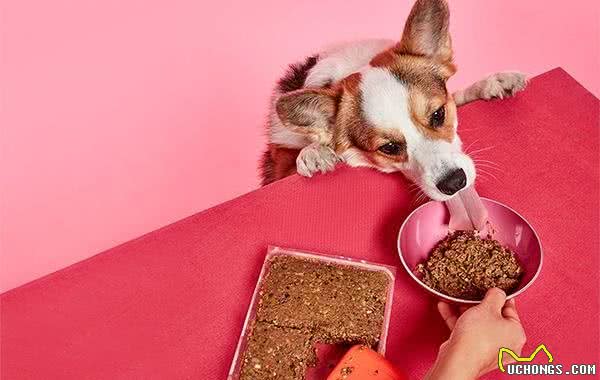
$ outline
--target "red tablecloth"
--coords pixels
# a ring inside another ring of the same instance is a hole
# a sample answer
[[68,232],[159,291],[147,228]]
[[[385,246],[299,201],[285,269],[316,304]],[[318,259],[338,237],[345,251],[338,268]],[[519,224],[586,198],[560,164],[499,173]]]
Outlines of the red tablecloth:
[[[402,176],[341,167],[332,174],[307,179],[294,176],[195,215],[7,293],[1,295],[1,378],[8,379],[225,379],[254,286],[268,244],[344,255],[397,266],[396,238],[401,222],[413,207]],[[534,79],[527,90],[510,100],[474,103],[460,109],[460,128],[466,144],[478,139],[477,147],[495,146],[481,155],[498,163],[505,170],[494,174],[499,180],[483,179],[478,183],[479,194],[504,202],[522,213],[539,232],[545,251],[544,267],[538,281],[517,300],[528,336],[525,354],[544,342],[558,363],[589,363],[598,361],[598,288],[599,101],[559,68]],[[438,345],[449,335],[430,300],[399,267],[388,346],[388,356],[414,378],[419,378],[434,359]]]

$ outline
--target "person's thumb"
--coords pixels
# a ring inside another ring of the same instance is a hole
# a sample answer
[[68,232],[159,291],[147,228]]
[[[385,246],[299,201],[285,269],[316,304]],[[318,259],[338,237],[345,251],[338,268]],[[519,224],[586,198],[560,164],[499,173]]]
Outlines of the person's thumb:
[[501,313],[501,312],[506,300],[506,295],[504,291],[498,288],[490,288],[487,292],[484,298],[481,303],[482,306],[494,311],[494,312]]

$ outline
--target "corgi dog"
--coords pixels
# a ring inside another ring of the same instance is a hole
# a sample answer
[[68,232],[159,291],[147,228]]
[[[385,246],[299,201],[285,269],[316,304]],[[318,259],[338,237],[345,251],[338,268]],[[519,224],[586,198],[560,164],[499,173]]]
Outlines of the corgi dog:
[[315,173],[331,171],[339,161],[353,167],[371,167],[386,173],[400,171],[419,186],[426,195],[435,200],[443,201],[449,199],[460,190],[473,184],[476,177],[475,163],[462,149],[462,144],[457,132],[457,106],[479,99],[501,98],[512,95],[526,87],[526,76],[518,72],[497,73],[477,82],[464,90],[450,94],[446,86],[447,80],[456,72],[449,28],[449,9],[445,0],[417,0],[408,17],[400,41],[378,40],[367,40],[335,46],[290,67],[275,89],[268,120],[268,146],[261,163],[262,185],[267,184],[296,172],[309,177]]

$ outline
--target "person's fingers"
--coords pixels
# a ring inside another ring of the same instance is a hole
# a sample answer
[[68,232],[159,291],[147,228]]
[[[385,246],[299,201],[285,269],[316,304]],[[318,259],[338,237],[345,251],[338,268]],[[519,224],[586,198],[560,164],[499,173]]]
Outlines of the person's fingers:
[[450,330],[453,330],[457,320],[457,316],[451,305],[448,304],[444,302],[438,302],[437,307],[440,314],[442,318],[445,322]]
[[506,296],[505,292],[498,288],[490,288],[487,292],[484,298],[481,303],[484,307],[487,307],[492,310],[500,314],[504,305],[506,300]]
[[506,318],[510,318],[520,322],[520,318],[517,311],[516,304],[514,298],[507,301],[502,309],[502,315]]

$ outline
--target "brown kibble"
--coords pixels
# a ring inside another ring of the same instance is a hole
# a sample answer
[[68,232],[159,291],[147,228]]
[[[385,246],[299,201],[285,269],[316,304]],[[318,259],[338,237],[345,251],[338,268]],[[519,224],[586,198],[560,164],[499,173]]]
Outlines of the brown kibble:
[[[383,328],[385,306],[390,278],[382,271],[367,270],[347,265],[330,264],[315,260],[284,255],[273,257],[260,288],[260,297],[244,356],[240,379],[263,380],[277,374],[277,379],[302,380],[307,367],[316,364],[314,343],[337,344],[362,344],[376,348]],[[254,359],[261,363],[261,368],[248,364],[249,357],[252,364]],[[351,373],[353,367],[347,367],[343,379]]]
[[458,231],[450,234],[436,245],[425,262],[417,265],[415,271],[422,281],[430,287],[453,297],[472,300],[481,300],[489,288],[496,287],[500,288],[508,294],[517,287],[522,276],[522,269],[514,253],[509,249],[503,246],[497,241],[490,238],[482,238],[474,231]]

